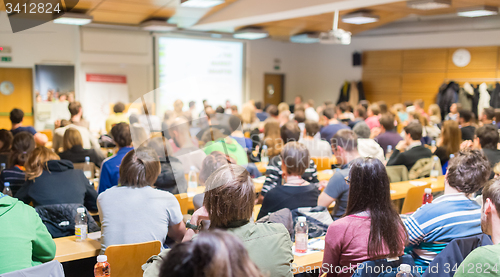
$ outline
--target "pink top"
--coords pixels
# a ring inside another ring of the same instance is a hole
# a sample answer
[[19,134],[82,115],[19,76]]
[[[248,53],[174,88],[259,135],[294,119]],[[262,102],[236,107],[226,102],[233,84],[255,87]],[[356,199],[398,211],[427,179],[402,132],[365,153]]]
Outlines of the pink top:
[[[366,216],[361,216],[351,215],[340,219],[331,224],[328,229],[325,240],[326,243],[321,273],[327,272],[328,277],[334,276],[345,277],[352,276],[355,272],[358,265],[366,261],[384,258],[389,254],[389,250],[385,247],[384,252],[385,256],[377,257],[368,257],[368,244],[370,232],[370,227],[371,219]],[[401,252],[403,253],[403,248]]]
[[371,130],[372,129],[375,127],[380,127],[379,117],[377,116],[371,116],[366,119],[365,122]]

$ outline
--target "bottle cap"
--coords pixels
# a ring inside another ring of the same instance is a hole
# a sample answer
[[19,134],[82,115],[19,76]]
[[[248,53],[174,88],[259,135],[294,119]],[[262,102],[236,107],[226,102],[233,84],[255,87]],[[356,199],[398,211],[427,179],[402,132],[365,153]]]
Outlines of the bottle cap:
[[431,143],[431,145],[435,146],[436,145],[436,141],[434,140],[432,140]]
[[425,188],[424,190],[426,194],[431,194],[432,193],[432,189],[430,188]]
[[454,154],[450,154],[450,159],[454,158],[456,156]]
[[434,161],[437,161],[439,158],[436,156],[433,157]]
[[411,272],[411,265],[407,264],[401,264],[399,267],[400,271],[408,273]]
[[10,183],[9,182],[5,182],[4,185],[6,187],[10,187]]
[[195,166],[191,166],[190,169],[190,170],[195,171],[196,171],[196,167]]
[[299,216],[298,218],[298,222],[306,222],[307,220],[308,219],[304,216]]
[[84,207],[81,207],[77,208],[77,213],[85,213],[85,208]]
[[262,147],[263,149],[267,149],[268,148],[267,145],[263,145]]
[[1,163],[0,166],[5,167],[7,165],[5,163]]
[[86,162],[89,162],[90,161],[90,157],[88,156],[86,156],[85,159]]
[[387,148],[388,150],[392,150],[392,145],[388,145]]
[[102,263],[102,262],[106,262],[107,260],[107,256],[105,255],[98,255],[97,258],[97,262]]

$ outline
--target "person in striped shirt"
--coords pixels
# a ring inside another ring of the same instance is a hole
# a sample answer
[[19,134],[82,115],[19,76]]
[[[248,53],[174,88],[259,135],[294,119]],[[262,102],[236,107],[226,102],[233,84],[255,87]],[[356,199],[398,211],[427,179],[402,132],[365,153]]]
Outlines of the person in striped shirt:
[[488,160],[480,151],[464,149],[458,152],[455,157],[450,160],[447,173],[445,177],[445,186],[444,195],[437,198],[431,203],[422,206],[404,222],[409,236],[409,242],[405,251],[413,256],[416,265],[421,267],[423,273],[429,264],[453,239],[477,235],[482,233],[481,228],[481,206],[470,197],[482,187],[488,180],[490,172],[490,166]]

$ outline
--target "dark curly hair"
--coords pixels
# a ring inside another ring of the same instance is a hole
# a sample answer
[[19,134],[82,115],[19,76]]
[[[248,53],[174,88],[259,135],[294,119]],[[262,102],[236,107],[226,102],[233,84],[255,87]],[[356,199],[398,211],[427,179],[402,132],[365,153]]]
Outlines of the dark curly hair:
[[480,150],[461,150],[455,157],[449,160],[448,172],[447,173],[447,181],[450,186],[466,194],[472,194],[482,188],[488,180],[491,173],[490,163]]

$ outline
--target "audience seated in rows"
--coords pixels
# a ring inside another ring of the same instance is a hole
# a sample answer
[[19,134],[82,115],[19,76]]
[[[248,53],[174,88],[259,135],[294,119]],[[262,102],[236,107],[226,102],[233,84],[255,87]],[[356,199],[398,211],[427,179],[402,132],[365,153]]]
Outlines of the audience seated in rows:
[[158,154],[160,162],[161,169],[158,177],[154,184],[154,187],[160,190],[167,191],[173,194],[186,193],[187,191],[187,180],[186,180],[183,166],[179,159],[169,153],[173,152],[169,142],[166,138],[162,137],[157,137],[149,140],[148,144],[147,142],[148,147],[152,148]]
[[475,126],[472,125],[472,120],[474,116],[474,114],[470,111],[465,110],[461,110],[459,113],[459,123],[462,136],[462,140],[468,140],[472,141],[474,139],[475,133]]
[[350,129],[349,127],[344,124],[343,124],[337,120],[336,115],[335,109],[330,107],[328,107],[323,111],[323,115],[328,123],[329,124],[320,129],[321,139],[326,141],[330,143],[331,145],[331,140],[338,131],[345,129]]
[[168,131],[174,143],[179,149],[178,151],[173,154],[183,165],[184,173],[187,175],[193,166],[197,171],[201,170],[202,161],[204,160],[207,155],[205,153],[193,140],[189,131],[189,123],[186,118],[181,117],[177,117],[170,122]]
[[164,262],[162,263],[158,277],[231,277],[235,276],[262,277],[259,269],[250,258],[248,253],[240,239],[230,233],[219,230],[201,232],[196,240],[184,242],[175,246],[168,253]]
[[119,179],[119,167],[123,158],[129,151],[133,150],[132,143],[132,139],[131,134],[130,125],[126,123],[118,123],[113,127],[111,131],[111,135],[114,141],[119,148],[118,152],[114,155],[104,160],[101,167],[99,184],[99,188],[98,190],[99,194],[112,187],[118,185]]
[[84,149],[83,146],[82,138],[79,131],[73,128],[67,128],[64,134],[63,141],[63,152],[59,153],[59,157],[62,159],[71,161],[73,163],[82,163],[86,162],[86,157],[89,157],[89,161],[93,163],[100,168],[103,160],[102,155],[98,155],[94,149]]
[[482,188],[487,181],[490,173],[490,166],[487,160],[481,152],[476,150],[462,150],[453,158],[449,162],[448,169],[445,179],[445,186],[444,195],[437,198],[431,203],[424,205],[404,221],[409,237],[409,243],[405,251],[413,256],[416,265],[425,270],[434,257],[442,251],[451,240],[481,234],[480,224],[481,208],[479,204],[471,198],[473,194]]
[[482,190],[482,203],[483,203],[481,211],[481,229],[483,233],[490,236],[494,245],[490,245],[477,248],[467,255],[465,259],[457,269],[455,276],[459,277],[472,276],[469,272],[471,264],[476,265],[480,264],[484,269],[479,270],[472,275],[482,277],[495,275],[498,268],[494,268],[498,263],[500,256],[500,231],[500,180],[496,178],[496,180],[488,182]]
[[381,113],[379,105],[375,103],[374,103],[370,105],[367,110],[367,116],[368,116],[365,121],[371,130],[372,129],[376,127],[380,127],[380,121],[379,123],[380,113]]
[[7,166],[12,143],[13,139],[13,136],[11,132],[5,129],[0,129],[0,164],[4,163]]
[[440,137],[437,141],[437,147],[433,154],[438,157],[439,157],[441,165],[445,165],[445,163],[449,161],[451,154],[455,154],[459,151],[462,140],[461,134],[458,123],[452,120],[444,121],[442,127],[442,132]]
[[315,207],[318,201],[319,191],[315,184],[312,184],[302,178],[309,165],[310,157],[308,150],[304,145],[298,142],[293,141],[287,143],[284,147],[281,153],[281,165],[283,184],[275,187],[267,192],[263,200],[261,209],[258,215],[258,219],[284,208],[292,210],[303,207]]
[[48,142],[48,138],[45,134],[39,133],[31,126],[23,126],[24,114],[22,110],[15,108],[10,113],[11,129],[11,133],[15,136],[17,133],[25,131],[28,132],[34,136],[35,143],[38,145],[44,145]]
[[318,123],[313,121],[306,121],[304,130],[300,133],[304,136],[298,141],[303,144],[308,150],[311,157],[326,157],[331,158],[333,154],[332,155],[331,145],[326,141],[321,140],[315,136],[319,133],[320,128]]
[[378,159],[370,158],[359,158],[353,161],[348,177],[349,185],[348,203],[344,216],[329,226],[325,240],[325,247],[322,265],[322,272],[326,272],[328,276],[335,276],[346,277],[350,276],[355,272],[358,265],[366,261],[388,258],[394,258],[403,255],[405,244],[407,240],[407,235],[402,220],[392,204],[390,189],[390,182],[384,166]]
[[[266,169],[266,178],[262,189],[259,197],[259,201],[262,201],[267,193],[268,192],[277,186],[281,186],[283,178],[282,177],[283,173],[282,158],[280,154],[269,159],[269,163]],[[281,143],[285,143],[294,141],[298,141],[300,136],[300,130],[296,122],[291,121],[281,127],[280,134],[281,132]],[[309,160],[308,168],[306,168],[302,176],[302,179],[310,183],[315,184],[319,183],[317,176],[317,172],[315,163],[311,160]]]
[[357,135],[351,130],[341,130],[335,134],[335,135],[332,139],[332,149],[338,163],[341,167],[334,174],[330,179],[327,185],[319,196],[317,206],[329,207],[335,200],[335,205],[332,214],[333,219],[336,220],[342,217],[346,210],[349,194],[349,186],[346,181],[346,179],[349,175],[351,164],[359,155],[357,148]]
[[376,141],[370,138],[370,129],[365,122],[360,122],[354,126],[353,131],[357,135],[358,139],[357,144],[358,152],[361,157],[371,157],[379,159],[381,161],[385,161],[384,151]]
[[53,260],[56,252],[56,245],[46,227],[35,210],[31,207],[15,198],[5,195],[0,192],[0,243],[3,247],[0,247],[0,274],[11,272],[28,268]]
[[181,241],[186,231],[179,203],[175,197],[170,192],[157,190],[152,187],[160,173],[160,164],[158,154],[151,148],[142,147],[135,150],[129,151],[124,157],[120,166],[119,185],[112,187],[99,195],[97,202],[102,229],[101,244],[102,254],[109,245],[115,245],[137,243],[158,240],[163,244],[167,236],[176,241]]
[[127,123],[129,123],[129,119],[127,115],[125,113],[124,115],[125,105],[121,102],[117,102],[113,107],[113,111],[110,115],[106,120],[106,131],[109,135],[113,126],[117,124],[122,122]]
[[20,188],[24,185],[26,181],[25,170],[25,164],[29,157],[32,152],[36,147],[33,135],[27,132],[20,132],[14,136],[12,143],[12,147],[9,156],[9,160],[7,169],[3,170],[0,174],[0,191],[3,191],[5,182],[9,182],[13,195],[16,195]]
[[417,122],[412,122],[404,128],[405,134],[404,140],[400,141],[397,145],[386,166],[401,165],[405,165],[409,171],[417,161],[423,158],[431,158],[432,154],[431,150],[422,145],[421,138],[422,140],[422,125]]
[[391,146],[392,150],[396,149],[397,144],[402,140],[402,137],[397,133],[396,128],[394,123],[395,119],[393,115],[388,113],[381,116],[379,120],[380,126],[377,132],[379,134],[375,136],[375,139],[384,151],[384,155],[387,154],[387,150],[389,145]]

